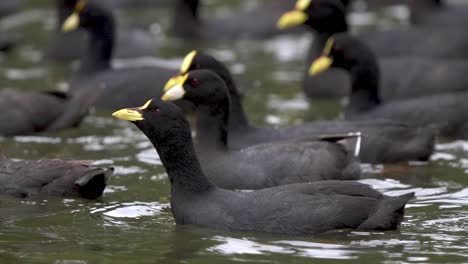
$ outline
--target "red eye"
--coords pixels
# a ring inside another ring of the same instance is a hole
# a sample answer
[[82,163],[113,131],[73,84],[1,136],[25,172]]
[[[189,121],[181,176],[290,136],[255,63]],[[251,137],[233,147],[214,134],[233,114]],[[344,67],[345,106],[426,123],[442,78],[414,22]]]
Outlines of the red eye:
[[154,113],[158,114],[162,111],[158,108],[156,108],[154,111]]
[[190,85],[195,86],[196,86],[200,83],[198,79],[190,79],[189,82]]

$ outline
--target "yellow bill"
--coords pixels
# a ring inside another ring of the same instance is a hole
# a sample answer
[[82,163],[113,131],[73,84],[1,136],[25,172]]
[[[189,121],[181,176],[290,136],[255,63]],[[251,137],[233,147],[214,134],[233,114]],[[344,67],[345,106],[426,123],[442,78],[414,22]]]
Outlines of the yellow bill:
[[143,106],[135,108],[127,108],[119,110],[113,113],[112,116],[113,116],[120,119],[134,122],[135,121],[139,121],[144,120],[142,113],[139,111],[146,109],[150,104],[152,100],[148,100]]
[[330,68],[331,64],[332,66],[333,60],[330,58],[325,56],[321,56],[315,60],[314,61],[311,66],[309,70],[309,75],[313,76],[325,71]]
[[331,52],[333,48],[334,42],[334,41],[333,37],[329,37],[324,47],[324,49],[322,53],[323,55],[328,56]]
[[164,101],[173,101],[181,99],[185,94],[186,92],[182,85],[176,85],[166,92],[165,93],[162,97],[161,99]]
[[181,99],[184,97],[185,93],[184,85],[187,80],[188,76],[188,72],[187,74],[175,76],[170,79],[169,80],[166,84],[166,87],[164,87],[164,95],[160,98],[164,101],[173,101]]
[[144,119],[142,115],[139,111],[132,109],[122,109],[113,113],[112,116],[113,116],[120,119],[134,122],[135,121],[139,121],[144,120]]
[[164,92],[166,92],[171,89],[171,88],[184,81],[186,80],[182,80],[184,77],[184,75],[178,75],[170,78],[165,85],[164,90]]
[[186,92],[183,86],[188,77],[188,74],[184,74],[186,75],[181,75],[176,77],[171,78],[171,80],[174,79],[173,83],[174,85],[168,89],[166,90],[165,88],[165,92],[161,99],[165,101],[173,101],[177,100],[182,99]]
[[64,22],[62,25],[62,30],[63,32],[67,32],[74,31],[78,29],[80,24],[80,18],[78,13],[77,12],[73,12]]
[[298,10],[304,11],[305,10],[309,7],[312,2],[312,0],[298,0],[296,3],[295,8]]
[[197,54],[197,51],[194,50],[192,51],[186,55],[181,65],[180,69],[180,73],[183,74],[187,73],[190,68],[191,64],[192,66],[193,61]]
[[304,12],[300,10],[295,10],[284,13],[277,22],[277,26],[279,29],[283,29],[300,25],[304,24],[307,20],[308,19],[308,15]]

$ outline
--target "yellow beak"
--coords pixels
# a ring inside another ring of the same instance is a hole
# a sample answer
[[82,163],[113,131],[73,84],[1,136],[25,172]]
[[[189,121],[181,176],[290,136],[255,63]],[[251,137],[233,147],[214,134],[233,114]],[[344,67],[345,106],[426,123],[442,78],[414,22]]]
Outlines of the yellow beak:
[[169,79],[165,85],[164,89],[164,93],[165,92],[169,91],[170,89],[180,83],[184,77],[184,75],[178,75]]
[[302,11],[298,10],[295,10],[284,13],[277,22],[277,26],[279,29],[283,29],[296,26],[301,25],[307,21],[308,17],[308,15]]
[[333,60],[330,58],[325,56],[321,56],[315,60],[314,61],[311,66],[309,70],[309,75],[313,76],[325,71],[330,68],[331,64],[332,66]]
[[76,12],[74,12],[66,19],[62,25],[62,31],[64,32],[68,32],[72,31],[77,30],[80,24],[80,18],[78,13]]
[[173,77],[168,81],[164,90],[165,92],[161,99],[165,101],[173,101],[181,99],[185,94],[186,92],[183,86],[189,75],[190,74],[184,74],[186,75],[181,75]]
[[128,108],[129,109],[122,109],[115,112],[111,115],[113,116],[120,119],[130,121],[139,121],[144,120],[144,119],[141,113],[137,110]]
[[144,120],[143,116],[140,111],[147,109],[151,103],[152,100],[148,100],[143,106],[134,108],[127,108],[119,110],[113,113],[112,116],[113,116],[120,119],[134,122],[135,121],[139,121]]
[[198,51],[194,50],[190,52],[189,52],[185,57],[181,65],[180,70],[181,74],[184,74],[188,72],[197,54],[197,52]]
[[177,85],[175,86],[174,86],[170,89],[163,95],[161,99],[164,101],[173,101],[181,99],[185,94],[186,92],[182,85]]

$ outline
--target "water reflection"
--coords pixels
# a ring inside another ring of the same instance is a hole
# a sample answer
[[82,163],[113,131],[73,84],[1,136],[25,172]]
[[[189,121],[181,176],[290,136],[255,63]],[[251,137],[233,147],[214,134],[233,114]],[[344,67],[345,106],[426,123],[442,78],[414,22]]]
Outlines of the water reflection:
[[108,206],[92,209],[91,213],[96,214],[98,213],[108,217],[115,218],[137,218],[145,216],[155,216],[159,214],[165,208],[169,206],[168,204],[162,204],[158,202],[133,202],[131,203],[127,203],[108,205]]
[[156,151],[153,146],[151,148],[141,151],[136,155],[136,157],[138,161],[152,165],[162,166],[162,164]]
[[268,242],[269,243],[258,242],[248,238],[240,238],[242,239],[220,236],[216,236],[210,239],[221,243],[206,249],[209,251],[227,255],[244,254],[263,255],[271,253],[293,255],[304,257],[322,259],[356,259],[357,251],[349,249],[347,246],[329,243],[322,243],[294,240],[284,240]]

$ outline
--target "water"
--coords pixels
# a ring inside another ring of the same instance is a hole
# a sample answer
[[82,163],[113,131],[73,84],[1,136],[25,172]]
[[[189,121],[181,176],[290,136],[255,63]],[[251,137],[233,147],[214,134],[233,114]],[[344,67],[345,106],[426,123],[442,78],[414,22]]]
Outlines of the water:
[[[417,198],[409,203],[401,230],[392,232],[369,232],[342,230],[311,237],[305,237],[210,230],[187,226],[176,226],[171,216],[169,182],[156,154],[144,136],[128,122],[112,119],[108,111],[97,111],[87,118],[80,129],[0,140],[1,150],[9,156],[21,159],[52,158],[56,157],[97,160],[98,164],[116,167],[116,171],[103,197],[95,201],[53,198],[20,200],[8,197],[0,197],[0,263],[65,263],[69,264],[98,263],[312,263],[453,263],[468,262],[468,163],[468,142],[458,141],[439,144],[432,160],[425,164],[400,164],[388,166],[362,165],[365,172],[363,181],[392,196],[415,190]],[[240,87],[246,92],[246,107],[252,122],[259,124],[288,125],[315,118],[332,117],[339,113],[340,102],[315,102],[311,105],[301,94],[300,82],[304,65],[303,59],[308,37],[279,37],[267,42],[243,42],[211,46],[208,50],[231,66]],[[67,68],[42,63],[39,59],[41,49],[46,45],[47,37],[43,30],[51,30],[51,9],[34,1],[35,9],[31,7],[18,15],[0,23],[0,28],[13,29],[24,34],[24,42],[13,54],[0,57],[0,87],[43,90],[63,86],[71,71]],[[193,46],[170,38],[162,51],[163,58],[172,59],[168,63],[172,65]],[[167,22],[167,12],[159,11],[157,21]],[[209,8],[219,6],[219,1],[213,1]],[[143,19],[153,18],[145,12]],[[164,29],[167,24],[155,25]]]

